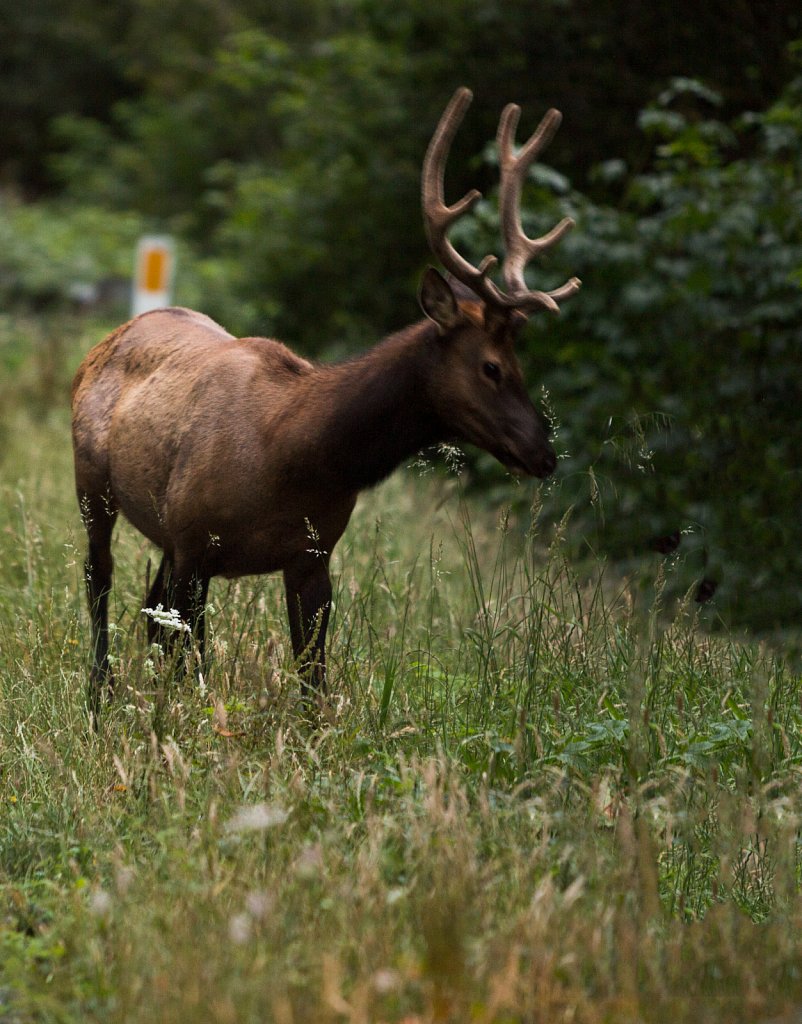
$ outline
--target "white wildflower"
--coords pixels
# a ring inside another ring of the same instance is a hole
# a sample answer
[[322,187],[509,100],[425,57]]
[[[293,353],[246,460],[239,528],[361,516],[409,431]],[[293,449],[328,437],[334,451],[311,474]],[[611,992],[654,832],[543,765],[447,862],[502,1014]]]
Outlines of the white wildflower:
[[383,995],[400,989],[401,978],[398,972],[390,968],[381,968],[374,972],[372,979],[373,986],[377,993]]
[[90,913],[99,918],[106,918],[110,915],[113,903],[111,895],[105,890],[101,888],[97,888],[92,890],[89,896],[89,909]]
[[257,921],[264,920],[272,910],[274,903],[274,899],[272,895],[266,892],[254,890],[248,893],[246,897],[245,904],[247,910],[253,920]]
[[247,942],[251,934],[251,917],[246,913],[238,913],[231,918],[229,922],[229,936],[232,942],[238,945],[242,945]]
[[161,627],[174,630],[181,632],[189,632],[190,628],[188,624],[183,621],[177,609],[173,609],[165,610],[160,602],[155,609],[147,608],[142,608],[142,613],[148,616]]
[[236,833],[255,831],[262,831],[281,824],[288,818],[288,812],[282,808],[262,802],[250,805],[245,805],[238,809],[226,825],[226,831]]

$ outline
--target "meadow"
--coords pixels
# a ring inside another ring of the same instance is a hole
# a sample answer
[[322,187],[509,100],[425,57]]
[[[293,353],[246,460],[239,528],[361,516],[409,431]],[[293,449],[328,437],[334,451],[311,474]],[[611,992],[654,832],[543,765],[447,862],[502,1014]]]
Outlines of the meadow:
[[117,529],[112,623],[117,695],[94,732],[86,712],[88,629],[83,583],[84,538],[73,491],[64,359],[44,402],[34,394],[40,370],[22,367],[2,395],[0,518],[0,1019],[12,1021],[180,1021],[373,1024],[796,1021],[802,1000],[802,912],[799,834],[802,711],[798,669],[777,650],[706,629],[691,599],[669,607],[663,596],[676,564],[655,556],[632,578],[602,566],[582,574],[566,553],[563,525],[542,522],[539,484],[508,484],[521,514],[465,495],[458,477],[409,466],[362,499],[335,557],[329,693],[315,727],[301,711],[279,578],[214,581],[210,594],[211,657],[205,676],[176,684],[144,641],[146,568],[156,553],[128,526]]

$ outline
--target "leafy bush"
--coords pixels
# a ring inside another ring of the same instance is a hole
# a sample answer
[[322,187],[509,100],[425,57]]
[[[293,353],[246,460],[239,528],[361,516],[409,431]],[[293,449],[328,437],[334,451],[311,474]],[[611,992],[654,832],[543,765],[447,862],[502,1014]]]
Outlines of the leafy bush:
[[142,219],[130,214],[116,213],[97,207],[68,205],[63,203],[24,204],[7,194],[0,193],[0,300],[5,308],[20,306],[41,311],[69,300],[80,301],[87,287],[96,286],[115,277],[130,279],[135,240],[143,228]]
[[[716,606],[729,622],[766,630],[796,622],[802,598],[802,482],[798,404],[800,383],[799,340],[802,321],[802,182],[797,171],[802,142],[802,77],[766,113],[747,115],[728,125],[708,115],[718,97],[695,82],[676,80],[641,117],[641,126],[655,148],[648,170],[629,178],[615,161],[598,169],[598,180],[623,191],[615,206],[591,202],[553,174],[537,168],[525,199],[532,228],[549,226],[558,214],[573,214],[581,228],[554,254],[555,282],[569,270],[584,278],[583,292],[565,306],[560,321],[535,324],[529,336],[529,361],[540,370],[560,420],[559,444],[570,457],[555,501],[574,506],[574,524],[589,545],[621,559],[655,548],[666,551],[682,538],[690,578],[704,579],[707,594],[716,587]],[[485,252],[496,229],[490,218],[490,233],[467,241]]]

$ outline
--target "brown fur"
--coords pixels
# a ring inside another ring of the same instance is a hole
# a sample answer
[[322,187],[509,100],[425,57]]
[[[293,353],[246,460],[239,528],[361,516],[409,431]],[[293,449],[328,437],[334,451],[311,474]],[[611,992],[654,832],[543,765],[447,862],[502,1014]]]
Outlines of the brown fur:
[[[183,309],[154,310],[118,328],[89,353],[76,374],[73,390],[73,436],[78,497],[89,538],[87,578],[93,625],[93,701],[96,711],[101,687],[112,682],[108,665],[106,608],[112,573],[110,537],[118,510],[165,555],[147,601],[178,609],[203,644],[203,608],[210,577],[284,571],[293,647],[307,680],[323,685],[325,635],[331,591],[328,573],[329,555],[346,527],[359,491],[376,483],[421,448],[451,438],[471,442],[491,452],[516,471],[545,477],[556,465],[544,422],[527,397],[512,345],[518,313],[485,315],[483,304],[429,270],[422,285],[421,303],[430,318],[393,335],[360,357],[338,365],[313,365],[274,339],[233,337],[204,315]],[[151,639],[159,639],[158,627],[150,625]]]

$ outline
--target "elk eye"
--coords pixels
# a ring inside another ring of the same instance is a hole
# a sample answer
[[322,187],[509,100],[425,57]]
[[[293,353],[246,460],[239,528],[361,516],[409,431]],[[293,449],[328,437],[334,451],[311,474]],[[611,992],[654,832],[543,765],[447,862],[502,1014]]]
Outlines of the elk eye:
[[501,371],[499,365],[493,362],[489,361],[484,363],[483,370],[486,376],[490,379],[497,382],[501,380]]

